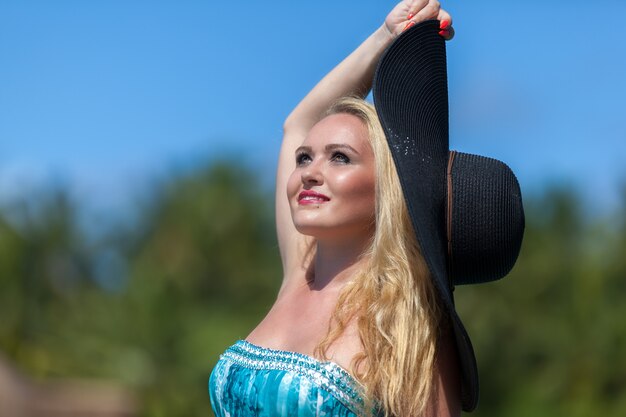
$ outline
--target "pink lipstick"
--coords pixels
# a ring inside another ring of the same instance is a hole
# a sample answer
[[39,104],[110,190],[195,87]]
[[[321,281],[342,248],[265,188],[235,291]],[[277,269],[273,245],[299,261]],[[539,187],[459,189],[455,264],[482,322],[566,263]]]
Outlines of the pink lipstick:
[[303,190],[298,196],[298,202],[300,205],[313,204],[320,204],[326,202],[330,200],[330,198],[320,193],[310,190]]

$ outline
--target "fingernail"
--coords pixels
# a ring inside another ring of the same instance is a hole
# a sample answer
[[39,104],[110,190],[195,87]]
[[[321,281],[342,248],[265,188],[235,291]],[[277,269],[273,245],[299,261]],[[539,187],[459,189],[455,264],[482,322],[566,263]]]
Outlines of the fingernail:
[[449,36],[449,31],[445,30],[441,30],[437,33],[443,37],[445,37]]
[[449,26],[450,22],[446,20],[444,20],[440,22],[440,29],[445,29]]
[[403,31],[404,31],[415,25],[415,22],[414,21],[410,21],[404,28]]
[[413,13],[409,13],[406,19],[409,20],[411,20],[414,16],[414,14]]

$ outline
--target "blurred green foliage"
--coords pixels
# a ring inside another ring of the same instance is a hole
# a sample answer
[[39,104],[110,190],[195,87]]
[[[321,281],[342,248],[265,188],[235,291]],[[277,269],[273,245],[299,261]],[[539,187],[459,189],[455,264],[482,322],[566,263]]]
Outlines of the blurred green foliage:
[[[139,393],[142,416],[211,416],[206,386],[208,376],[220,353],[236,339],[245,337],[271,305],[282,279],[273,223],[273,196],[261,192],[254,173],[224,162],[178,177],[160,186],[153,199],[143,204],[138,222],[131,228],[113,227],[105,237],[94,241],[78,225],[77,207],[62,189],[26,198],[0,211],[0,349],[34,378],[65,377],[92,377],[116,380]],[[573,190],[553,188],[539,196],[525,199],[527,229],[519,261],[504,282],[456,288],[457,305],[474,343],[481,376],[481,401],[475,416],[554,416],[626,415],[626,302],[626,202],[613,217],[591,219],[582,214],[581,200]]]

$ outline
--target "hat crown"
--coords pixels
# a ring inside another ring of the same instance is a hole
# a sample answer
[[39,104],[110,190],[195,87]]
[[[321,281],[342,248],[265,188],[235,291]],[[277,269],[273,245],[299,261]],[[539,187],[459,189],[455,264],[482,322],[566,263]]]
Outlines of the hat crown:
[[451,217],[448,222],[450,229],[449,273],[455,285],[474,284],[497,280],[508,274],[516,262],[522,241],[525,223],[520,187],[516,177],[510,168],[502,162],[488,157],[457,152],[452,165],[451,176],[451,186],[452,198],[448,199],[450,206],[447,211]]

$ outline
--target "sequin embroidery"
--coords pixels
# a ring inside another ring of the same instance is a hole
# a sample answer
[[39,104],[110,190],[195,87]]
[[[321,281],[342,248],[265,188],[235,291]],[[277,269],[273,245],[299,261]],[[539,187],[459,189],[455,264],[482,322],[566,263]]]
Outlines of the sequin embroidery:
[[209,390],[214,411],[217,417],[288,416],[306,417],[311,416],[343,416],[348,417],[366,415],[364,411],[363,388],[345,369],[333,362],[322,362],[310,356],[295,352],[264,348],[243,340],[239,340],[222,354],[210,377]]

